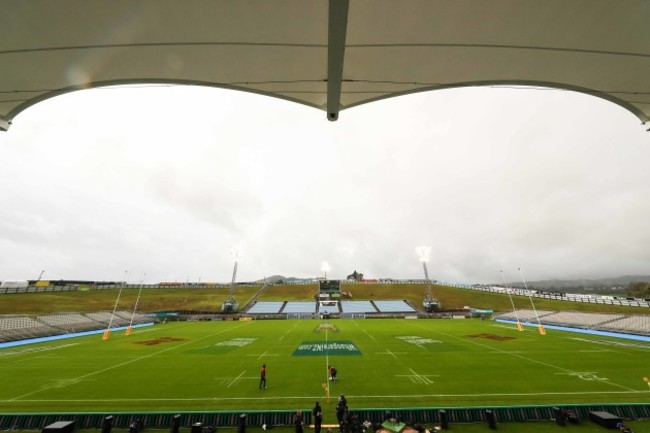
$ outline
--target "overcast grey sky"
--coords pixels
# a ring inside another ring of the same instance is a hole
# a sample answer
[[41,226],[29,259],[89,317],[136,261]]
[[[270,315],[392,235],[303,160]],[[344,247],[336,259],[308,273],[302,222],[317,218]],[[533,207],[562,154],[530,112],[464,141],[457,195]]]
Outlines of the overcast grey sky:
[[474,88],[438,91],[396,98],[342,111],[339,122],[327,122],[324,112],[289,102],[246,93],[207,88],[144,86],[79,91],[42,102],[18,115],[9,131],[0,134],[1,185],[0,190],[0,279],[35,279],[45,269],[44,279],[120,280],[127,269],[129,281],[230,281],[232,270],[231,245],[242,245],[238,281],[277,274],[302,277],[321,275],[321,262],[330,262],[329,277],[343,278],[355,269],[370,278],[422,278],[422,269],[413,248],[431,244],[430,277],[461,282],[500,282],[502,270],[514,281],[521,266],[528,280],[555,278],[588,278],[650,273],[650,183],[649,178],[650,135],[635,116],[615,104],[589,96],[558,90],[499,88]]

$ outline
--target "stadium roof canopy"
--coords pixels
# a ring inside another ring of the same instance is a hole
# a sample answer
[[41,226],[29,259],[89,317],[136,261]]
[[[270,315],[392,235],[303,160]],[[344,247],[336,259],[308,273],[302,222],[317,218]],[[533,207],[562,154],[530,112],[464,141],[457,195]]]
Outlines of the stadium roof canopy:
[[[0,18],[0,129],[6,130],[15,116],[37,102],[67,92],[94,87],[140,83],[179,83],[235,89],[281,98],[324,110],[330,120],[336,120],[341,110],[385,98],[429,90],[468,86],[500,85],[539,86],[572,90],[600,97],[625,107],[645,123],[650,117],[650,0],[401,0],[200,0],[58,0],[3,0]],[[481,116],[468,105],[467,117]],[[172,105],[169,110],[183,110]]]

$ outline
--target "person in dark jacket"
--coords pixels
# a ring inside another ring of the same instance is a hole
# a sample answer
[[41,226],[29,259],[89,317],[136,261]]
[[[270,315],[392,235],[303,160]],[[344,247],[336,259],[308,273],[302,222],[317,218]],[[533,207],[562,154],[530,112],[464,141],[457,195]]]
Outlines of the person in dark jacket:
[[295,416],[294,419],[295,433],[302,433],[304,432],[303,427],[302,412],[298,411]]
[[316,402],[315,406],[312,411],[312,413],[314,417],[314,433],[320,433],[321,429],[323,415],[322,417],[322,409],[319,403],[320,402]]

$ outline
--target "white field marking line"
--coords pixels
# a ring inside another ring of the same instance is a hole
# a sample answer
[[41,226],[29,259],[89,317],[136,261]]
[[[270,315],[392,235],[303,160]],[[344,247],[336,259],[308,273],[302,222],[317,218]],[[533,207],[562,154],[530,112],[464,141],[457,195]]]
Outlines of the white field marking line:
[[506,329],[514,331],[520,332],[516,327],[501,325],[489,325],[492,327],[496,327],[504,329]]
[[431,377],[439,377],[439,375],[424,375],[416,373],[413,369],[409,368],[409,370],[413,373],[410,375],[395,375],[395,377],[407,377],[411,379],[411,382],[416,383],[429,384],[433,384],[434,382],[428,378]]
[[386,350],[385,352],[377,352],[374,354],[381,355],[389,355],[396,359],[399,358],[395,355],[402,355],[408,353],[406,352],[393,352],[387,349]]
[[[330,367],[329,360],[328,339],[328,329],[325,329],[326,345],[325,344],[326,350],[326,381],[325,379],[326,387],[326,396],[330,395],[329,365]],[[328,397],[328,401],[329,403],[329,399]]]
[[142,328],[133,328],[134,332],[131,335],[141,334],[142,333],[156,331],[159,329],[153,329],[153,327],[150,329],[145,329],[139,330]]
[[228,377],[215,377],[214,380],[220,382],[221,385],[228,388],[237,381],[241,379],[259,379],[259,377],[251,376],[243,376],[242,378],[241,373],[238,377],[234,378],[232,376]]
[[266,353],[269,351],[266,351],[260,355],[254,354],[248,354],[245,356],[253,357],[257,357],[258,360],[262,358],[263,356],[270,357],[276,357],[281,355],[275,354],[270,354]]
[[554,373],[557,375],[567,375],[577,377],[583,380],[588,381],[606,382],[609,380],[606,378],[597,377],[596,372],[574,372],[572,373]]
[[[48,399],[22,400],[19,402],[12,400],[0,400],[0,403],[8,404],[13,403],[39,403],[54,402],[73,403],[84,402],[88,403],[125,402],[145,402],[149,401],[156,402],[199,402],[204,401],[208,402],[221,401],[290,400],[312,400],[322,398],[321,394],[313,396],[282,396],[260,397],[227,397],[189,398],[149,398],[127,399]],[[621,391],[557,392],[529,393],[491,393],[469,394],[418,394],[396,395],[350,395],[346,398],[386,399],[405,398],[449,398],[470,397],[474,398],[481,397],[512,397],[557,396],[605,395],[616,395],[629,394],[650,395],[650,390],[646,391]]]
[[228,384],[227,388],[229,388],[240,379],[241,379],[243,375],[244,375],[246,371],[244,370],[235,378]]
[[611,350],[607,349],[594,349],[592,350],[581,350],[578,352],[585,353],[599,353],[608,352],[612,352]]
[[[439,331],[433,331],[451,338],[453,338],[479,346],[487,349],[501,353],[519,358],[524,360],[542,365],[562,371],[568,373],[575,373],[574,371],[561,367],[533,359],[525,357],[525,356],[513,353],[509,353],[480,343],[475,341],[465,339],[451,335],[443,333]],[[607,384],[631,391],[635,391],[635,390],[622,385],[617,384],[610,381],[602,382]],[[430,328],[427,330],[431,332]]]
[[[195,340],[191,340],[162,350],[127,361],[93,372],[77,377],[78,378],[67,379],[70,383],[74,383],[87,377],[91,376],[111,370],[145,359],[150,358],[155,356],[184,346],[190,344],[209,338],[211,338],[217,335],[237,329],[246,325],[240,325],[232,328],[221,331]],[[30,395],[38,393],[51,388],[50,386],[44,386],[37,390],[15,397],[8,401],[14,401]]]
[[258,361],[262,356],[271,357],[276,357],[281,355],[275,354],[267,354],[265,351],[264,353],[260,355],[254,354],[248,354],[245,356],[252,357],[257,357]]
[[297,326],[297,324],[294,325],[294,326],[283,333],[278,339],[279,342],[281,340]]
[[30,361],[33,359],[65,359],[68,357],[66,356],[58,356],[44,355],[42,356],[36,356],[32,358],[26,359],[24,359],[20,361],[15,361],[18,362],[25,362]]
[[367,334],[372,340],[376,340],[376,338],[372,335],[367,332],[367,330],[363,329],[363,332]]
[[4,356],[17,355],[25,354],[36,353],[64,348],[65,348],[77,345],[81,343],[71,343],[57,346],[48,346],[36,348],[29,348],[21,350],[8,352],[4,352],[0,351],[0,356]]
[[563,337],[569,339],[597,344],[627,348],[636,349],[650,349],[650,345],[621,342],[606,340],[589,339],[576,337]]

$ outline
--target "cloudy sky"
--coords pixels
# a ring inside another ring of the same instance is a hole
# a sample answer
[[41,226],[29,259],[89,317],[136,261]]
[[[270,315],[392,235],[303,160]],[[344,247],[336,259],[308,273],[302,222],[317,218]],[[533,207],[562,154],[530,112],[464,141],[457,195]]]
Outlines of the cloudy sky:
[[233,263],[229,251],[233,245],[241,245],[238,281],[277,275],[304,277],[322,275],[321,262],[330,262],[328,277],[343,278],[355,269],[370,278],[420,278],[424,274],[414,250],[417,245],[431,245],[430,277],[461,282],[500,282],[502,270],[516,281],[520,266],[529,280],[556,278],[591,278],[650,273],[650,135],[633,114],[607,101],[566,91],[512,88],[470,88],[424,93],[374,103],[341,112],[339,122],[327,122],[324,112],[289,102],[240,92],[192,87],[141,86],[80,91],[39,103],[19,115],[8,132],[0,133],[1,184],[0,189],[0,279],[35,279],[45,269],[44,279],[120,280],[128,270],[128,281],[230,281]]

